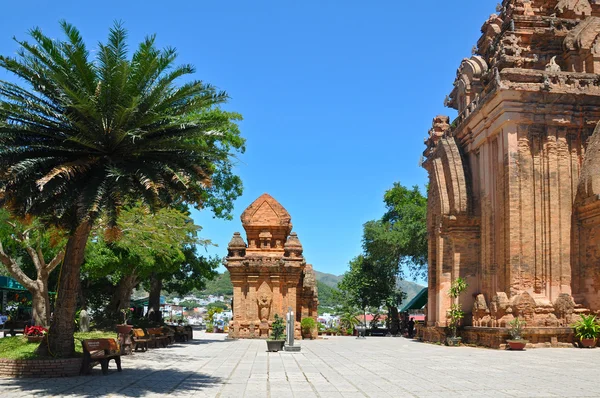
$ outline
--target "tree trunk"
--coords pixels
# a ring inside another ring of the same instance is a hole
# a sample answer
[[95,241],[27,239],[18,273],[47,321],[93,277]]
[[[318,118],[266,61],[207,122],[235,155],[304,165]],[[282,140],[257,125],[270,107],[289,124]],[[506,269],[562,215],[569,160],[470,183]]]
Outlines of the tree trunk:
[[162,288],[162,279],[153,274],[151,278],[150,285],[148,312],[149,319],[153,321],[159,321],[160,319],[159,315],[160,307],[160,296]]
[[395,306],[390,306],[390,317],[391,319],[390,332],[393,336],[398,334],[400,330],[400,326],[398,308]]
[[60,273],[59,283],[54,314],[48,335],[47,344],[42,343],[38,349],[38,353],[43,355],[46,354],[57,357],[68,357],[73,355],[75,351],[74,340],[75,316],[80,280],[80,269],[84,259],[85,249],[92,225],[91,221],[83,221],[70,236],[67,242],[63,264]]
[[48,280],[46,276],[45,280],[38,279],[36,282],[38,288],[30,291],[32,294],[32,314],[35,325],[42,326],[47,328],[49,326],[50,312],[50,303],[48,291]]
[[121,322],[123,318],[121,311],[123,309],[129,308],[130,304],[131,295],[134,288],[137,283],[137,274],[134,269],[132,273],[122,278],[117,285],[115,290],[111,298],[108,308],[108,312],[120,317]]

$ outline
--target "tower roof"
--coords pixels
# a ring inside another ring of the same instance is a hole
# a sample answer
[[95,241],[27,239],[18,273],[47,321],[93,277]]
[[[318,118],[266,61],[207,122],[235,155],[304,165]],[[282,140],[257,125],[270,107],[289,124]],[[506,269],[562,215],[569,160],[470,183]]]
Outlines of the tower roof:
[[264,193],[258,198],[242,213],[241,218],[242,224],[246,230],[249,227],[287,227],[288,235],[292,228],[291,216],[283,206],[268,193]]

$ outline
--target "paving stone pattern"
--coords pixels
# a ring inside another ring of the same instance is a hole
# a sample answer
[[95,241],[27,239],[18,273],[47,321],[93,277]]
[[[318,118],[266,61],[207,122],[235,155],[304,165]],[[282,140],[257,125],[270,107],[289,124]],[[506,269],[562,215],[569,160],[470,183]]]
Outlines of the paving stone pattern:
[[95,397],[101,396],[120,397],[302,397],[450,397],[459,396],[482,397],[600,397],[600,349],[533,349],[522,352],[514,352],[465,347],[457,348],[420,343],[402,338],[373,337],[361,340],[350,337],[331,337],[321,340],[303,341],[301,353],[267,353],[265,341],[253,340],[224,341],[224,335],[211,335],[195,331],[197,340],[123,358],[123,372],[118,374],[112,362],[107,376],[102,376],[99,367],[95,367],[91,376],[53,379],[20,379],[0,378],[0,394],[1,398],[35,396]]

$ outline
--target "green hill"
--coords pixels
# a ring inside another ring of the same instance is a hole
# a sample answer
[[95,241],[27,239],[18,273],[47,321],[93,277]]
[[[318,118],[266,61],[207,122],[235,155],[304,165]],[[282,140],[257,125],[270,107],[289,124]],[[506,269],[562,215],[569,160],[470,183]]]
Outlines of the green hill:
[[407,296],[403,303],[407,303],[415,297],[425,286],[420,285],[410,281],[402,280],[397,283],[398,288],[404,292],[405,292]]
[[316,278],[317,280],[326,285],[333,288],[336,288],[338,283],[342,280],[342,276],[337,276],[332,274],[320,272],[315,270]]
[[233,287],[231,281],[229,272],[226,271],[222,274],[217,275],[213,280],[206,282],[206,288],[199,292],[197,292],[201,295],[206,295],[221,296],[219,295],[232,296],[233,294]]

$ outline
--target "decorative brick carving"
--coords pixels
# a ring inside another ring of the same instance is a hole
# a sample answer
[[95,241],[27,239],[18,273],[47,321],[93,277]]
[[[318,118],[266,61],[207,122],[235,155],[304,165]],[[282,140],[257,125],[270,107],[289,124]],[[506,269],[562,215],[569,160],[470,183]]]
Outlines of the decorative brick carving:
[[460,276],[468,280],[471,291],[461,297],[463,310],[472,312],[464,318],[475,327],[503,328],[516,316],[526,319],[528,326],[535,329],[565,326],[580,313],[600,311],[600,141],[600,128],[590,132],[600,119],[600,2],[585,0],[504,0],[484,24],[472,57],[462,61],[446,104],[460,112],[454,121],[437,115],[425,143],[423,167],[429,172],[428,226],[429,244],[429,284],[428,325],[432,327],[446,326],[447,292],[450,282]]

